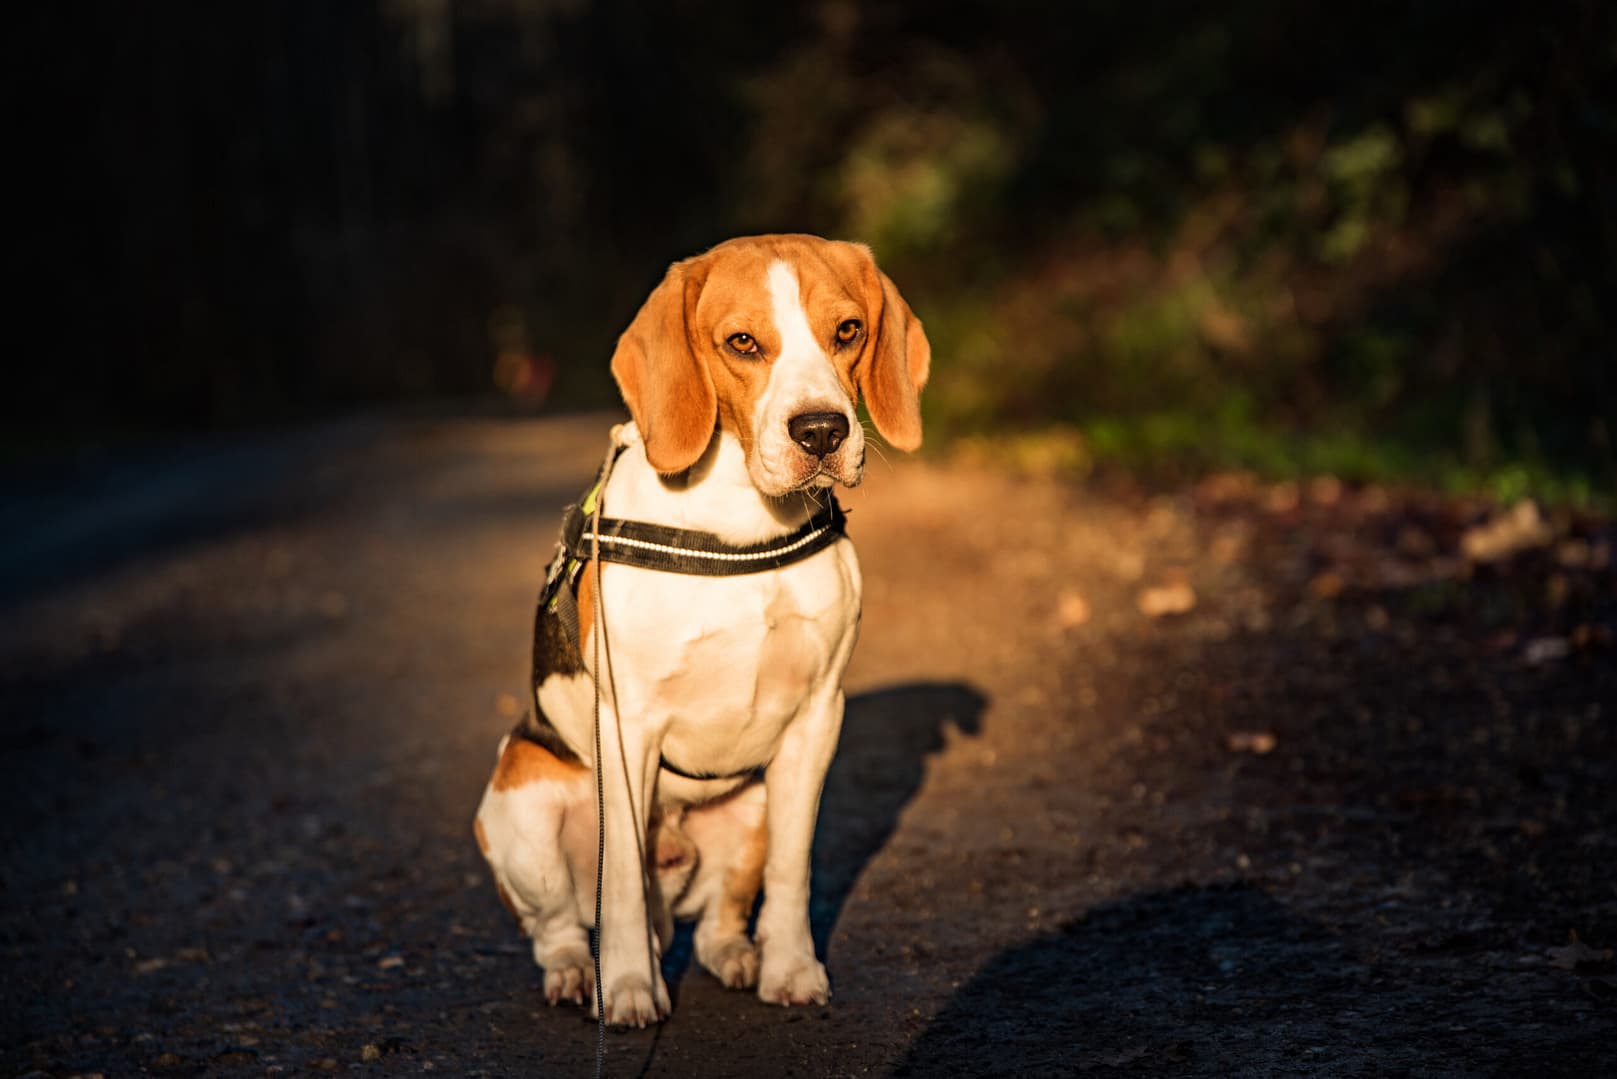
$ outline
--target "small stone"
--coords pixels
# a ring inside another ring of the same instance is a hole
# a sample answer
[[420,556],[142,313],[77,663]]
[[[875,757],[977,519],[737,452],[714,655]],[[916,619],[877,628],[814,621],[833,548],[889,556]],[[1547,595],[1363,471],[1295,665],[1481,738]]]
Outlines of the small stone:
[[367,1044],[362,1048],[361,1057],[363,1062],[374,1062],[380,1060],[382,1053],[380,1048],[374,1044]]
[[402,957],[395,955],[391,955],[383,958],[377,964],[379,970],[389,970],[399,968],[405,966],[405,961]]

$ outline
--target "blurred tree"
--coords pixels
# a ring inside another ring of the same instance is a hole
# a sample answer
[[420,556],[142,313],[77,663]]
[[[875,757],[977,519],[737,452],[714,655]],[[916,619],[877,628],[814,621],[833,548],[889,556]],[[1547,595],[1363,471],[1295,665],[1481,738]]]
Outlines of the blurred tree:
[[621,0],[246,0],[235,5],[26,9],[8,43],[29,179],[22,253],[47,345],[19,361],[11,429],[230,423],[383,399],[485,391],[516,355],[553,357],[558,400],[610,400],[604,361],[614,337],[667,262],[739,232],[792,228],[867,239],[903,284],[935,335],[934,430],[965,432],[1070,423],[1101,454],[1374,472],[1440,459],[1475,476],[1523,464],[1610,483],[1617,394],[1617,13],[1601,0],[1488,4],[1103,2],[1065,8],[976,0],[942,6],[842,0],[765,7],[724,0],[634,6]]

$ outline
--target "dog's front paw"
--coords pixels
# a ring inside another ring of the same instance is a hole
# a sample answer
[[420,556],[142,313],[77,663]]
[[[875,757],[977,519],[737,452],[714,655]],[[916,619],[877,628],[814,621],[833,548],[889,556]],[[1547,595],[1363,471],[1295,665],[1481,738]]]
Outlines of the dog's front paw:
[[705,947],[703,942],[699,940],[696,949],[699,962],[728,989],[743,989],[755,986],[759,978],[759,957],[757,948],[744,934],[727,938]]
[[824,966],[810,954],[806,956],[790,956],[781,961],[774,961],[766,948],[759,977],[758,997],[765,1002],[782,1005],[826,1004],[830,995],[829,980]]
[[642,1028],[666,1019],[672,1010],[667,988],[660,975],[653,980],[643,975],[625,975],[612,983],[605,993],[606,1019],[609,1025]]
[[552,957],[552,963],[545,967],[544,988],[547,1001],[553,1006],[563,1003],[581,1005],[593,999],[594,982],[592,958],[587,950],[577,954],[568,953],[558,957]]

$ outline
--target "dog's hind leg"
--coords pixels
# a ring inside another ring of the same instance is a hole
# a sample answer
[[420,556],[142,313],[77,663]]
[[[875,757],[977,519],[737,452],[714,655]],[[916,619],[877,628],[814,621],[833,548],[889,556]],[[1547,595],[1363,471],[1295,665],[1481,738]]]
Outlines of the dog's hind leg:
[[743,989],[757,986],[760,954],[746,931],[760,887],[767,848],[764,785],[755,782],[724,798],[686,811],[684,829],[699,851],[698,870],[676,910],[681,916],[699,918],[693,941],[698,962],[728,988]]
[[[574,871],[568,858],[564,836],[569,817],[587,809],[592,830],[594,813],[589,801],[593,789],[586,769],[561,762],[531,743],[514,739],[508,744],[479,808],[475,828],[479,844],[493,872],[499,896],[532,941],[533,958],[543,970],[547,1001],[586,1004],[593,992],[593,964]],[[593,864],[585,884],[593,884]]]

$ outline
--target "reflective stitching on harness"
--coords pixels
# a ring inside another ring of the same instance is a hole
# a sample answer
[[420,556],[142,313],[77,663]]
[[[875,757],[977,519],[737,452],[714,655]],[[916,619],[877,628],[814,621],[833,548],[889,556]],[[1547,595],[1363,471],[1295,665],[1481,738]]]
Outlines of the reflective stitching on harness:
[[771,559],[793,552],[813,542],[832,530],[832,525],[826,525],[807,534],[789,545],[762,551],[742,553],[728,552],[711,552],[662,544],[620,536],[602,535],[587,531],[582,534],[581,539],[587,541],[598,538],[601,543],[619,545],[690,557],[735,562],[742,562]]

